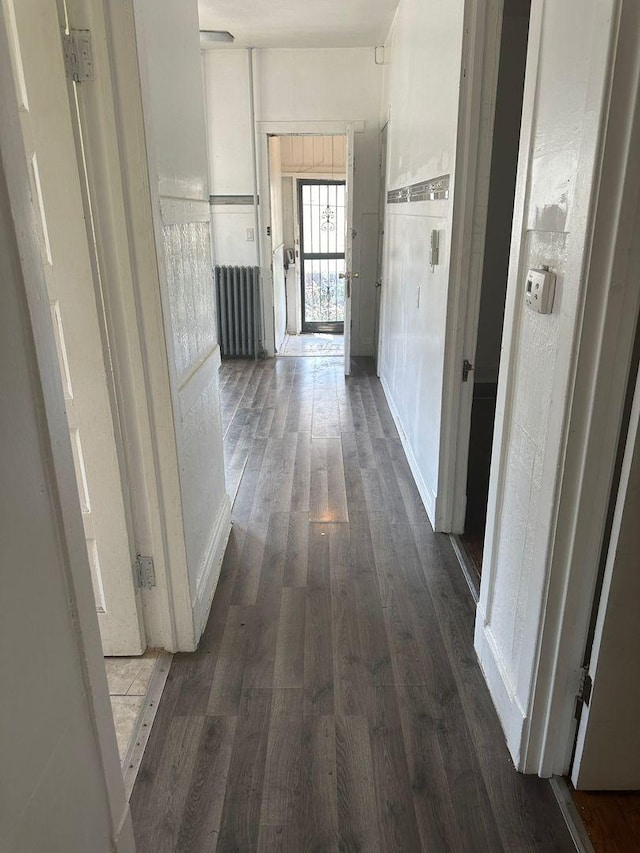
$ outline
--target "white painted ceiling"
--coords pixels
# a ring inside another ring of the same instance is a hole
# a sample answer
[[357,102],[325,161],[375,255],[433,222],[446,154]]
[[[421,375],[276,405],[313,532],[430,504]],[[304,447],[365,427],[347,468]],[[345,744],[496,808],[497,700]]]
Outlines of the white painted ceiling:
[[384,43],[399,0],[199,0],[200,29],[227,30],[235,36],[233,47],[273,47],[290,48],[313,47],[373,47]]

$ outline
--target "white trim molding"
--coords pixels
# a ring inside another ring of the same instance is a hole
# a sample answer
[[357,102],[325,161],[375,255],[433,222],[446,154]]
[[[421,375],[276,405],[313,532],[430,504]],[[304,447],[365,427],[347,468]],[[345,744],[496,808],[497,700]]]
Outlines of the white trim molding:
[[404,431],[400,417],[388,384],[384,376],[380,376],[380,380],[386,399],[400,438],[411,471],[424,506],[432,526],[436,529],[436,516],[437,496],[433,494],[426,484],[414,455],[411,445]]
[[198,641],[206,626],[216,588],[220,575],[223,560],[232,527],[231,522],[231,502],[229,497],[226,493],[224,499],[218,512],[198,575],[192,600],[196,641]]
[[[567,10],[545,0],[533,0],[507,300],[492,463],[483,571],[475,635],[476,648],[517,769],[546,777],[568,772],[575,731],[575,696],[587,640],[636,323],[640,301],[637,220],[640,191],[640,115],[638,108],[640,40],[639,9],[629,0],[591,3],[588,26],[591,42],[583,47],[584,72],[581,82],[585,106],[585,131],[579,148],[567,223],[557,234],[570,237],[558,277],[560,291],[554,369],[546,379],[546,392],[554,404],[549,409],[543,441],[536,448],[537,492],[526,509],[529,526],[521,557],[508,549],[511,532],[508,526],[519,519],[511,513],[507,487],[525,471],[513,468],[518,458],[510,448],[518,425],[514,413],[522,342],[529,318],[523,314],[520,288],[534,235],[550,233],[535,225],[535,211],[530,211],[531,167],[541,108],[551,111],[549,89],[543,89],[542,59],[560,42],[558,23],[568,31],[571,25]],[[512,625],[507,615],[513,601],[503,585],[510,584],[523,607],[519,623]]]
[[508,674],[507,669],[490,627],[486,622],[481,605],[478,603],[474,640],[476,652],[495,707],[504,731],[508,746],[516,767],[520,764],[523,741],[526,731],[527,715],[519,701]]

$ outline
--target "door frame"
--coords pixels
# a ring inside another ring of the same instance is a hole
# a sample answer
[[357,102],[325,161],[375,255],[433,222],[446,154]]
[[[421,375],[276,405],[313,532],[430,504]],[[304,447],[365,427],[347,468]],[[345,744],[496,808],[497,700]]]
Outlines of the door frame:
[[313,136],[348,136],[350,127],[354,134],[363,134],[365,129],[364,121],[353,121],[257,121],[255,125],[256,129],[256,154],[258,161],[259,189],[259,223],[261,236],[260,245],[261,286],[260,299],[263,320],[264,336],[263,344],[267,357],[274,357],[275,351],[274,307],[273,280],[271,268],[271,241],[266,229],[270,227],[271,218],[269,180],[269,161],[268,140],[270,136],[306,135]]
[[[545,777],[568,772],[575,736],[575,704],[592,609],[603,529],[607,512],[628,371],[631,363],[640,288],[625,266],[632,237],[630,233],[640,199],[640,111],[638,107],[640,39],[638,21],[620,25],[621,18],[638,14],[629,0],[613,0],[607,98],[608,120],[601,133],[598,166],[592,178],[603,190],[595,194],[590,218],[591,248],[583,272],[585,281],[578,318],[581,328],[572,358],[572,404],[562,419],[563,475],[553,495],[554,519],[548,556],[543,610],[535,637],[536,661],[530,705],[522,711],[524,723],[520,743],[518,769]],[[451,321],[447,323],[446,367],[443,397],[439,529],[455,531],[464,519],[466,475],[472,383],[460,388],[459,377],[463,358],[474,359],[481,269],[472,268],[474,212],[482,209],[482,177],[487,167],[485,140],[477,135],[484,94],[493,79],[488,48],[495,20],[491,4],[466,1],[465,10],[464,80],[461,95],[451,260]],[[531,13],[520,145],[519,182],[527,184],[529,177],[522,168],[531,152],[545,0],[534,0]],[[496,514],[496,500],[504,485],[505,423],[497,420],[492,453],[492,478],[487,516],[487,565],[491,563],[502,520]],[[518,330],[505,327],[498,406],[507,412],[514,393],[514,364]],[[526,227],[523,204],[516,189],[510,267],[520,258]],[[499,675],[487,673],[495,697],[508,704]],[[483,573],[481,600],[490,598],[494,577]],[[483,628],[480,608],[475,641]],[[484,226],[475,233],[484,240]]]
[[24,285],[25,310],[31,331],[34,360],[34,380],[42,401],[42,409],[44,453],[50,457],[50,485],[53,493],[51,499],[59,508],[58,529],[68,571],[59,582],[68,584],[68,617],[76,637],[78,652],[78,674],[84,683],[89,711],[95,730],[95,743],[104,782],[104,792],[110,813],[114,848],[119,853],[135,853],[135,844],[130,810],[126,797],[115,733],[81,514],[58,361],[42,263],[36,213],[34,209],[17,103],[14,74],[10,56],[8,30],[11,24],[5,7],[0,9],[0,98],[3,120],[0,124],[0,151],[15,230],[15,242]]
[[380,184],[378,222],[378,260],[376,286],[376,301],[374,327],[374,360],[376,373],[379,377],[379,357],[382,325],[382,291],[384,284],[384,274],[386,259],[386,242],[385,238],[386,226],[387,186],[389,145],[388,145],[390,121],[386,120],[379,131],[379,178]]
[[477,342],[495,110],[495,95],[497,91],[503,0],[494,3],[487,0],[465,0],[461,82],[452,207],[453,211],[449,284],[449,306],[445,345],[442,422],[439,458],[441,462],[435,515],[437,530],[450,533],[463,533],[466,508],[467,468],[473,398],[473,371],[469,376],[470,381],[461,382],[465,358],[474,365]]
[[576,738],[575,704],[589,632],[599,572],[602,544],[611,498],[611,492],[636,337],[636,323],[640,309],[640,235],[637,230],[640,213],[640,12],[632,0],[619,0],[615,5],[609,54],[608,111],[606,126],[601,134],[600,161],[594,180],[600,187],[591,216],[591,253],[585,272],[582,330],[575,359],[575,382],[572,410],[567,418],[566,435],[572,435],[572,446],[566,456],[564,476],[559,491],[555,541],[551,552],[547,600],[539,643],[539,664],[528,735],[526,764],[544,776],[568,772]]
[[[302,208],[302,191],[303,186],[321,185],[346,186],[346,180],[301,177],[297,177],[296,182],[296,200],[298,211],[299,237],[299,256],[300,272],[299,281],[302,316],[302,332],[325,332],[333,334],[344,334],[344,321],[321,323],[322,322],[305,323],[304,252],[304,226]],[[345,253],[328,254],[325,258],[338,260],[347,258]]]
[[154,189],[148,177],[154,168],[147,149],[144,112],[145,78],[138,61],[139,44],[134,11],[135,0],[115,4],[92,0],[66,0],[71,27],[91,30],[95,79],[79,90],[80,109],[84,122],[84,147],[89,185],[93,197],[101,201],[94,208],[97,251],[104,270],[105,316],[113,353],[116,397],[123,441],[136,553],[154,557],[155,586],[141,589],[147,645],[172,652],[194,650],[200,632],[190,593],[185,551],[171,384],[157,254],[152,202]]

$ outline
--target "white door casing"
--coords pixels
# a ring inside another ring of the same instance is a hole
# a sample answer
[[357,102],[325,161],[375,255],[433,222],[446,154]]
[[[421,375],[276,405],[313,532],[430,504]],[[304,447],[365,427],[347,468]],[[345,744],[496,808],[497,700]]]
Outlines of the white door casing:
[[384,242],[387,191],[386,182],[387,171],[388,131],[389,126],[388,121],[381,130],[379,139],[380,147],[380,180],[379,203],[378,238],[377,278],[376,283],[374,337],[374,357],[376,368],[376,375],[378,372],[378,358],[380,338],[381,292],[383,285],[385,240]]
[[[347,157],[351,164],[347,169],[346,179],[347,193],[347,208],[353,200],[353,192],[349,193],[349,185],[353,186],[354,159],[354,135],[363,132],[365,125],[363,121],[268,121],[256,122],[257,157],[259,161],[260,191],[259,217],[262,237],[266,237],[271,215],[269,180],[269,158],[268,137],[274,135],[347,136]],[[261,302],[264,326],[264,345],[267,356],[274,356],[273,289],[271,274],[271,247],[267,238],[260,241],[261,275]],[[350,215],[348,208],[345,221],[349,223],[345,251],[345,267],[349,271],[348,250],[352,256],[353,204]],[[350,301],[345,307],[345,347],[351,344],[346,331],[350,326],[350,312],[351,306]],[[349,315],[347,323],[347,310]]]
[[118,450],[117,421],[114,416],[113,385],[96,253],[91,230],[90,212],[85,209],[61,41],[62,26],[55,5],[42,0],[3,0],[12,38],[12,56],[25,147],[35,203],[40,218],[42,257],[50,302],[90,565],[104,653],[108,655],[131,655],[143,653],[145,646],[138,596],[132,569],[135,553],[131,543],[123,491],[123,480]]
[[347,165],[346,174],[345,259],[345,272],[346,280],[344,318],[344,370],[345,376],[349,376],[351,371],[351,319],[353,278],[359,275],[353,271],[353,216],[354,206],[353,201],[355,156],[354,133],[353,125],[349,124],[347,129],[346,158]]
[[640,374],[638,374],[634,399],[616,503],[589,669],[593,687],[587,702],[582,707],[571,777],[576,789],[603,790],[640,790],[640,733],[637,710],[640,699],[640,683],[636,676],[640,659],[640,623],[637,612],[640,595],[640,573],[638,569],[638,555],[640,551],[640,440]]

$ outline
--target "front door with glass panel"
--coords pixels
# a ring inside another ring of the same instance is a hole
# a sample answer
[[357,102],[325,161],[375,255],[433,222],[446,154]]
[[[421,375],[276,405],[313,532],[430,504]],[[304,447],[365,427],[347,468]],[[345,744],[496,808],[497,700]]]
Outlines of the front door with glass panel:
[[298,180],[302,306],[302,332],[325,332],[340,334],[344,333],[345,299],[345,181]]

